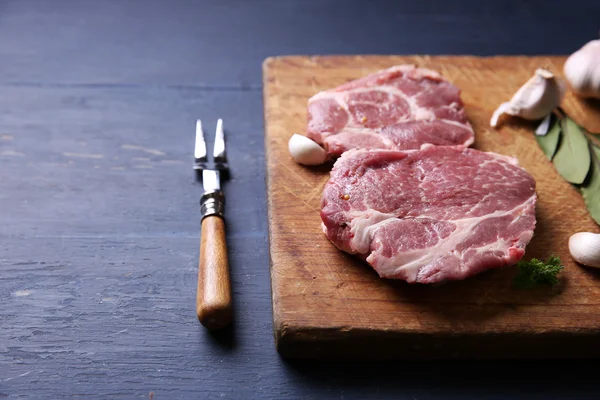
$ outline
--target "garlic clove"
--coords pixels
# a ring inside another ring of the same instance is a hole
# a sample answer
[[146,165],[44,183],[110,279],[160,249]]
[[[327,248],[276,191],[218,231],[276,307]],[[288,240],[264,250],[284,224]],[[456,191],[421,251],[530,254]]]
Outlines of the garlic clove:
[[563,81],[558,78],[551,72],[542,68],[538,68],[535,73],[512,97],[509,102],[502,103],[494,112],[490,121],[491,127],[496,127],[501,116],[505,114],[519,117],[530,120],[537,120],[545,117],[553,111],[561,102],[565,94],[566,86]]
[[600,234],[597,234],[589,232],[580,232],[572,235],[569,239],[569,243],[568,243],[570,254],[575,261],[586,266],[600,268]]
[[566,79],[574,93],[581,97],[588,98],[600,98],[600,39],[589,42],[568,57],[563,67],[563,71]]
[[325,150],[314,141],[305,136],[294,133],[288,143],[288,149],[294,160],[298,163],[304,165],[319,165],[324,163],[327,158],[327,154]]

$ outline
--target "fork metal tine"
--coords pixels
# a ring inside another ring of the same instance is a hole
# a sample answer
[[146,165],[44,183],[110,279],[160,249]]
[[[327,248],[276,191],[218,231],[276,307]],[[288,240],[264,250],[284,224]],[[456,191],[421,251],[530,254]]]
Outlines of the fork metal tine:
[[213,155],[215,163],[226,163],[226,156],[224,135],[223,124],[223,120],[219,118],[217,122]]
[[207,160],[206,142],[205,141],[202,127],[202,123],[200,119],[198,119],[196,125],[196,130],[195,149],[194,153],[196,162],[206,162]]

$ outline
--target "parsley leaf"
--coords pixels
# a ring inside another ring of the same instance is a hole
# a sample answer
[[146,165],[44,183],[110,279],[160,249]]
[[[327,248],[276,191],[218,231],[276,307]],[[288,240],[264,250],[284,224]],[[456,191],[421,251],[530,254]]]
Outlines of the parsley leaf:
[[563,267],[559,258],[551,255],[546,262],[534,258],[529,261],[519,261],[517,264],[518,275],[514,278],[514,285],[520,289],[526,289],[543,284],[553,286],[558,283],[557,274],[565,267]]

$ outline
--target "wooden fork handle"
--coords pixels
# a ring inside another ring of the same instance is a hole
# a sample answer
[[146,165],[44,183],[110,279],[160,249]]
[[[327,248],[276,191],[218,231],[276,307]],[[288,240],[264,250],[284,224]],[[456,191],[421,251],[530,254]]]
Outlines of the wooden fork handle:
[[208,329],[219,329],[228,326],[232,320],[232,299],[224,220],[216,214],[203,218],[201,226],[201,240],[196,308],[199,321]]

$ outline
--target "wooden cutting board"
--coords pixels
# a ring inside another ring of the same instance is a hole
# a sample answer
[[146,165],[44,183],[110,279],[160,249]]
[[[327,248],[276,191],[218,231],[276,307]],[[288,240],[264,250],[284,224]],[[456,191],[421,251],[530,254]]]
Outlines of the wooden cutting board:
[[[567,245],[569,235],[579,231],[599,232],[599,228],[589,216],[579,192],[560,177],[538,146],[533,133],[536,124],[516,119],[507,120],[497,131],[489,127],[489,120],[495,108],[510,97],[541,66],[561,75],[565,57],[528,57],[338,56],[316,57],[290,56],[267,59],[263,64],[266,137],[267,180],[274,331],[278,350],[284,357],[341,357],[345,358],[438,357],[575,357],[600,355],[600,271],[576,265],[570,258]],[[490,271],[466,280],[437,286],[411,285],[403,282],[380,279],[368,265],[336,249],[321,232],[319,206],[322,189],[329,176],[330,165],[312,168],[295,164],[287,150],[288,139],[294,132],[305,133],[307,99],[318,91],[330,88],[380,69],[403,63],[411,63],[437,71],[461,89],[467,113],[476,133],[474,148],[516,157],[538,182],[537,227],[523,259],[546,258],[552,254],[558,255],[565,265],[559,286],[517,291],[512,285],[516,267]],[[600,106],[579,101],[569,91],[563,105],[566,112],[592,132],[600,132]]]

